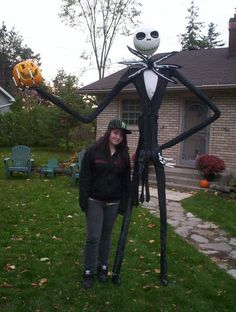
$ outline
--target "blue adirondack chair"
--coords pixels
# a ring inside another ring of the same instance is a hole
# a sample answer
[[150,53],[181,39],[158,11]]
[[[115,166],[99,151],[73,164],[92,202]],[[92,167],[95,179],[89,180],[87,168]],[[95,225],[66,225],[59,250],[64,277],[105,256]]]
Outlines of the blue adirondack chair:
[[47,176],[52,177],[56,177],[56,168],[58,167],[58,163],[57,159],[49,159],[48,162],[48,164],[41,167],[40,172],[40,177],[44,174],[45,178]]
[[13,172],[17,172],[26,173],[29,178],[32,172],[32,165],[34,160],[30,158],[31,153],[31,149],[27,146],[23,145],[19,145],[12,147],[12,156],[4,159],[4,165],[5,169],[6,177],[9,178],[12,176]]
[[78,181],[79,176],[79,172],[82,162],[84,155],[86,151],[86,149],[81,150],[78,154],[78,162],[76,163],[74,163],[70,165],[71,175],[72,182],[75,183]]

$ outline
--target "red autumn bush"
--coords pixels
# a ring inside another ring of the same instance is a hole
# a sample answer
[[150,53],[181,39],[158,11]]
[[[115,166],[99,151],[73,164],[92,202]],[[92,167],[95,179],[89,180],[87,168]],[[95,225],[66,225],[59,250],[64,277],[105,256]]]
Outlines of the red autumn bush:
[[223,160],[216,156],[212,155],[202,155],[198,157],[196,161],[196,168],[200,171],[204,173],[204,175],[208,176],[210,175],[219,173],[225,170],[225,164]]

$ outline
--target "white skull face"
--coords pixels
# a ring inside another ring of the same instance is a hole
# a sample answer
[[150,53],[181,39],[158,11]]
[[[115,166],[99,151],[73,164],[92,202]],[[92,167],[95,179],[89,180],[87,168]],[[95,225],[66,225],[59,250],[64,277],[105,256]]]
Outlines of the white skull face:
[[145,55],[150,56],[158,49],[160,42],[159,34],[157,30],[153,27],[148,27],[143,26],[136,31],[134,35],[133,42],[136,49],[138,51]]

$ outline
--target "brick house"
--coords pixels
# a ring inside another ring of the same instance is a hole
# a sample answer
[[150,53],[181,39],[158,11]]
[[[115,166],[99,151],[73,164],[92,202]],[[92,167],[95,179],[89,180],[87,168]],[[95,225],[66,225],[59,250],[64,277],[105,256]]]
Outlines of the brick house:
[[[169,58],[166,62],[183,66],[180,70],[184,76],[207,95],[218,106],[221,111],[221,117],[209,126],[186,140],[169,149],[164,150],[163,156],[172,158],[178,167],[195,168],[195,159],[202,154],[210,154],[217,155],[225,161],[226,168],[236,173],[236,56],[236,14],[229,20],[229,44],[228,48],[207,49],[182,51]],[[175,137],[182,132],[205,119],[210,113],[206,107],[198,98],[182,85],[169,83],[160,109],[158,123],[159,128],[158,135],[158,140],[161,145],[170,139]],[[139,98],[132,83],[123,89],[120,93],[97,118],[97,137],[100,137],[106,129],[109,120],[113,118],[120,118],[127,122],[128,126],[132,130],[132,134],[128,136],[129,140],[130,154],[134,153],[136,148],[139,134],[138,135],[137,119],[140,111],[139,106]],[[80,89],[80,93],[85,93],[96,96],[98,102],[110,91],[126,69],[124,69]],[[158,54],[153,57],[157,59],[166,54]]]

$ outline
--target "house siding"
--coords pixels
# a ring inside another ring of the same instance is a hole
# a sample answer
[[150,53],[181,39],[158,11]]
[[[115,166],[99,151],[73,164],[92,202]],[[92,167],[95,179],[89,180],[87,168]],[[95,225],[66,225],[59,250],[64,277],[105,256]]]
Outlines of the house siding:
[[218,106],[221,111],[221,116],[216,122],[212,124],[210,133],[211,135],[209,147],[209,154],[213,154],[218,156],[224,160],[227,169],[232,169],[236,174],[236,111],[236,92],[224,92],[215,92],[213,99]]
[[3,108],[0,104],[0,114],[3,114],[10,111],[10,105],[4,106]]
[[10,106],[14,100],[14,98],[9,95],[8,95],[6,91],[0,87],[0,114],[3,114],[9,111],[10,110]]
[[[112,101],[102,113],[103,114],[99,114],[97,118],[97,130],[96,135],[97,139],[101,137],[107,129],[108,123],[111,119],[118,118],[120,117],[120,99],[117,98],[116,100]],[[98,96],[97,100],[100,101],[100,99]]]
[[[223,159],[227,169],[234,171],[236,174],[236,92],[228,90],[214,91],[203,91],[214,101],[221,111],[221,117],[209,126],[209,140],[208,153],[215,155]],[[181,132],[182,126],[182,115],[183,105],[186,99],[188,99],[193,95],[187,91],[178,92],[170,91],[165,95],[159,112],[158,125],[158,140],[160,145],[175,137]],[[137,96],[135,93],[124,96],[124,94],[116,98],[97,118],[97,138],[101,137],[107,129],[108,121],[114,118],[121,118],[121,108],[122,98],[133,98]],[[134,154],[137,146],[139,134],[138,128],[133,126],[134,127],[128,127],[132,130],[132,134],[127,136],[130,152],[130,156]],[[162,152],[165,157],[173,158],[173,162],[179,167],[179,162],[180,144],[178,144]]]

